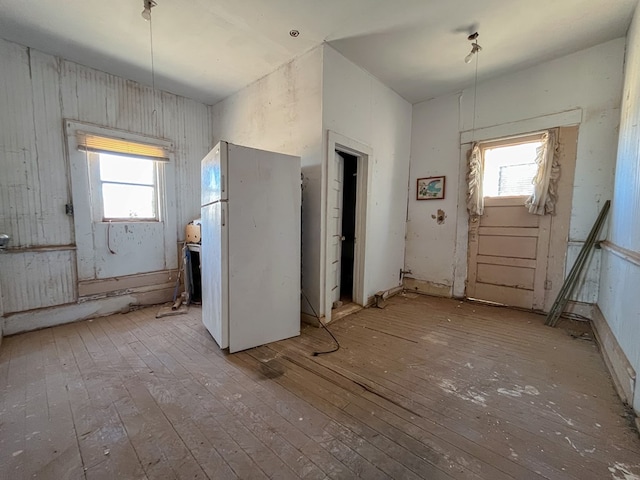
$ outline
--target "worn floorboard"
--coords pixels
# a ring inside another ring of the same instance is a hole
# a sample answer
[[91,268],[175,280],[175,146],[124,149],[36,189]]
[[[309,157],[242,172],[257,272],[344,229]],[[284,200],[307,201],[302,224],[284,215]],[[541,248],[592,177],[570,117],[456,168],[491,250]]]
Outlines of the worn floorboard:
[[410,294],[393,297],[384,309],[365,309],[336,322],[330,327],[341,343],[339,352],[313,357],[313,352],[332,348],[332,340],[323,329],[303,327],[302,336],[231,355],[220,350],[202,325],[199,308],[195,307],[186,315],[155,319],[156,307],[10,337],[0,347],[0,479],[231,479],[235,478],[374,479],[599,479],[640,480],[640,440],[623,405],[618,400],[600,354],[584,325],[565,321],[558,329],[544,327],[544,317],[512,310]]

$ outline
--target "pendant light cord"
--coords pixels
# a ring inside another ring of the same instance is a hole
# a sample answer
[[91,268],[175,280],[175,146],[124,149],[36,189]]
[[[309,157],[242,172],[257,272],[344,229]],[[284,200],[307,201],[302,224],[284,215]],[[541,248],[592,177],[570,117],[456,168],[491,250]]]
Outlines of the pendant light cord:
[[474,90],[474,100],[473,107],[472,130],[472,147],[475,140],[475,130],[476,118],[477,96],[478,70],[479,56],[479,49],[475,55],[475,67]]
[[155,77],[154,56],[153,33],[153,17],[150,10],[149,26],[150,42],[150,50],[151,64],[152,82],[152,86],[153,108],[152,115],[154,123],[154,126],[157,126],[157,112],[156,108],[155,87]]

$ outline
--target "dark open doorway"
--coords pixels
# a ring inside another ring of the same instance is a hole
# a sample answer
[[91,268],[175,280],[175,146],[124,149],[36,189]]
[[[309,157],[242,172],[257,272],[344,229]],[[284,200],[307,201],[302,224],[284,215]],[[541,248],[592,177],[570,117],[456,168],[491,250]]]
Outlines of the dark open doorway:
[[342,158],[344,163],[342,210],[342,242],[340,266],[341,270],[340,285],[340,298],[343,303],[353,302],[355,244],[356,218],[357,176],[357,157],[343,152],[338,152]]

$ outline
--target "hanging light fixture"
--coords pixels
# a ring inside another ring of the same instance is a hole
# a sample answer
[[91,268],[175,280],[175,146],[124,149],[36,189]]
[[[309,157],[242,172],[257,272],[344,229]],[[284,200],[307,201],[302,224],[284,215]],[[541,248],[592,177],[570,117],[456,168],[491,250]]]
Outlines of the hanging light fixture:
[[153,0],[143,0],[143,4],[144,8],[140,15],[149,23],[150,52],[151,76],[153,103],[153,107],[152,116],[155,122],[157,122],[157,114],[155,92],[155,77],[154,54],[153,31],[153,25],[151,13],[151,9],[158,4]]
[[480,34],[476,31],[468,36],[468,40],[472,42],[471,45],[471,50],[469,54],[464,58],[465,63],[470,64],[475,56],[475,71],[474,80],[473,103],[472,133],[472,143],[475,139],[475,132],[476,112],[477,94],[478,74],[479,56],[479,52],[482,51],[482,47],[478,44],[477,40]]
[[468,36],[468,40],[472,42],[471,52],[465,57],[465,63],[470,63],[475,55],[475,71],[473,89],[473,103],[471,133],[471,148],[468,154],[468,164],[467,181],[468,185],[467,200],[467,206],[472,224],[471,228],[477,231],[479,220],[479,216],[483,214],[484,206],[482,191],[483,168],[482,163],[482,155],[481,150],[475,138],[476,130],[476,118],[479,54],[482,49],[477,42],[478,31]]
[[472,42],[471,45],[471,50],[469,54],[464,59],[465,63],[469,64],[472,60],[475,55],[482,50],[482,47],[477,43],[477,39],[480,33],[476,32],[468,36],[468,40]]
[[151,19],[151,9],[157,5],[157,3],[153,0],[143,0],[144,9],[141,13],[141,15],[146,21],[150,21]]

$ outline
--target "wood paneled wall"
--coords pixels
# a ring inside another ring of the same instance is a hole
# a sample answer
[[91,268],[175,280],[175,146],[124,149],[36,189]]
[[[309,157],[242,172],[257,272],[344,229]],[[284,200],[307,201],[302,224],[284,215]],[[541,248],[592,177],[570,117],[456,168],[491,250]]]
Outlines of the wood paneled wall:
[[11,234],[10,251],[0,256],[0,288],[4,314],[75,302],[77,295],[73,219],[65,214],[65,205],[71,198],[63,123],[65,118],[167,139],[175,143],[177,210],[178,239],[184,239],[184,225],[199,215],[200,181],[200,161],[212,145],[208,106],[186,98],[152,89],[134,82],[86,67],[0,39],[0,170],[0,233]]

